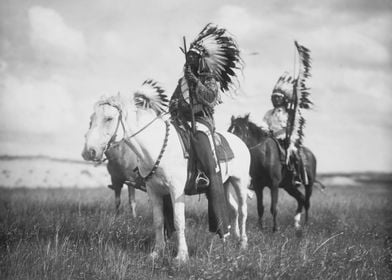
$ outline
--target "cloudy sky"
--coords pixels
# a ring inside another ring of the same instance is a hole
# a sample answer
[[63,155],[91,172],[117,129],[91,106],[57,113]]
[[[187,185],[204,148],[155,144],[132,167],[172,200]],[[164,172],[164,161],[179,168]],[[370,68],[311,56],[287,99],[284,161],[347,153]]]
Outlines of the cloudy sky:
[[323,172],[338,171],[392,171],[392,56],[392,4],[391,0],[273,1],[262,0],[234,1],[192,1],[170,0],[163,1],[47,0],[1,0],[0,5],[0,154],[40,154],[71,158],[79,158],[93,105],[102,95],[133,92],[147,77],[161,81],[170,96],[181,74],[184,58],[179,49],[184,35],[190,42],[209,21],[226,28],[236,37],[246,64],[241,81],[241,94],[235,97],[226,97],[216,112],[217,127],[223,130],[227,129],[231,115],[242,115],[248,112],[254,122],[259,123],[265,111],[271,108],[270,95],[276,80],[285,70],[294,71],[294,39],[311,49],[313,61],[312,77],[310,81],[315,108],[306,114],[307,122],[305,144],[313,150],[318,158],[319,170]]

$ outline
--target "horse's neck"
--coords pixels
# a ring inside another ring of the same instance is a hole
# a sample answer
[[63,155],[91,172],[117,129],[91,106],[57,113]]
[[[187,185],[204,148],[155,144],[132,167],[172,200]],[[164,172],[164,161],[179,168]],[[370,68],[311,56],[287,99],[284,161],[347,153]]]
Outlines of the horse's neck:
[[151,112],[143,112],[143,110],[139,110],[133,115],[129,115],[126,121],[126,128],[128,137],[127,142],[139,159],[140,165],[151,166],[155,161],[160,152],[165,135],[165,125],[163,120],[159,118],[156,119],[156,115]]
[[260,130],[255,128],[254,128],[250,131],[252,131],[251,135],[249,137],[248,142],[253,146],[265,141],[265,140],[269,137]]

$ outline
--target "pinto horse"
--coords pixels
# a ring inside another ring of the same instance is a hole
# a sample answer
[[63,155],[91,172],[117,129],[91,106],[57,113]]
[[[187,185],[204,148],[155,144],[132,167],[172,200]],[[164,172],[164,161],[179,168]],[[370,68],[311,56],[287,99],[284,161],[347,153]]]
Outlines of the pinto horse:
[[313,185],[316,180],[316,159],[312,152],[307,148],[303,147],[301,152],[303,156],[307,177],[307,184],[304,185],[305,189],[305,197],[292,182],[292,173],[287,171],[287,169],[281,161],[279,148],[277,142],[271,137],[261,130],[262,129],[249,120],[249,113],[245,117],[231,118],[231,124],[228,131],[233,133],[240,137],[246,144],[250,150],[251,160],[250,174],[257,199],[257,206],[260,226],[262,227],[262,219],[264,211],[263,200],[263,190],[265,186],[269,186],[271,193],[271,206],[270,210],[273,217],[273,231],[277,231],[278,227],[276,219],[277,213],[278,191],[279,187],[284,189],[297,200],[298,205],[294,219],[295,226],[298,230],[300,227],[301,214],[304,206],[305,208],[305,222],[308,222],[308,214]]
[[[166,113],[158,115],[150,108],[138,109],[133,99],[126,99],[119,95],[100,100],[95,104],[92,125],[86,135],[86,144],[85,148],[86,158],[93,160],[101,158],[105,148],[118,127],[122,127],[123,133],[123,138],[138,158],[138,169],[140,174],[145,180],[147,191],[153,211],[153,224],[155,232],[155,245],[150,257],[155,258],[165,248],[163,201],[164,196],[169,194],[173,205],[174,226],[176,230],[177,244],[177,255],[175,261],[181,263],[188,260],[188,248],[185,238],[185,197],[184,190],[187,178],[187,160],[183,155],[180,140]],[[229,142],[234,154],[234,159],[221,164],[222,181],[224,182],[224,191],[232,216],[234,236],[238,237],[242,248],[247,246],[246,224],[247,214],[247,196],[250,179],[249,175],[250,157],[249,150],[242,140],[233,134],[225,132],[223,134]],[[95,119],[101,120],[100,125],[95,124]],[[149,102],[156,102],[157,97],[153,97]]]

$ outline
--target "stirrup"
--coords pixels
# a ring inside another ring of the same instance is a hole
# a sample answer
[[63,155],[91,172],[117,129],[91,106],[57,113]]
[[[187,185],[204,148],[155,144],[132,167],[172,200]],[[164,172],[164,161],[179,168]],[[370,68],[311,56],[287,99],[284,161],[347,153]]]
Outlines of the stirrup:
[[302,182],[298,180],[294,180],[293,184],[297,187],[301,186],[302,184]]
[[210,182],[209,178],[205,175],[205,173],[198,170],[198,173],[195,180],[196,186],[201,188],[205,188],[209,186]]

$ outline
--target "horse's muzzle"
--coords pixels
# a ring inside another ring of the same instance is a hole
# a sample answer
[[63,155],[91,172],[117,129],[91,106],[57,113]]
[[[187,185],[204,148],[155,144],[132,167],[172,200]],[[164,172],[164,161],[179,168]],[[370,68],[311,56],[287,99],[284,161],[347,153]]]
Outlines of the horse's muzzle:
[[85,147],[82,152],[82,156],[84,160],[88,161],[92,161],[96,160],[97,152],[94,148],[88,148],[88,149]]

